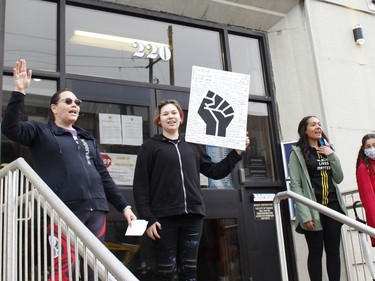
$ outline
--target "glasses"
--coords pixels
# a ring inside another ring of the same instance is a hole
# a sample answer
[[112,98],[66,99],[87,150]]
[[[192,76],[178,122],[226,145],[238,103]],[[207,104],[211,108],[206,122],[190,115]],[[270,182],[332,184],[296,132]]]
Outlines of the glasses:
[[62,99],[57,102],[65,102],[67,105],[71,105],[73,102],[74,101],[74,102],[77,106],[81,105],[82,101],[83,100],[78,99],[72,100],[74,99],[68,98],[64,98],[66,99]]

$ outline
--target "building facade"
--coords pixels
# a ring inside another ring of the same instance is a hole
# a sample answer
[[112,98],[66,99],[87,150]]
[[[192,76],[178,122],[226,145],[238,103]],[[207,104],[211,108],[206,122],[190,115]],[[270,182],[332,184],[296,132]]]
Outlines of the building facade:
[[[140,145],[107,141],[112,128],[99,120],[107,114],[118,116],[135,116],[141,119],[140,127],[143,141],[158,132],[152,121],[155,106],[159,101],[172,98],[179,100],[187,114],[191,81],[192,67],[197,66],[246,74],[250,75],[247,127],[251,135],[252,146],[244,153],[242,162],[227,179],[217,182],[201,179],[207,210],[199,258],[198,274],[201,280],[280,280],[279,258],[272,209],[272,199],[257,201],[287,189],[285,162],[281,145],[295,140],[297,124],[306,114],[318,116],[342,160],[346,178],[342,185],[343,191],[355,189],[354,165],[362,134],[373,131],[374,118],[371,111],[375,86],[370,82],[375,73],[373,52],[375,28],[374,5],[371,0],[351,1],[266,1],[242,1],[236,2],[220,0],[194,1],[88,1],[0,0],[0,43],[2,47],[0,54],[2,98],[2,113],[13,88],[12,69],[16,60],[25,57],[29,68],[33,70],[33,80],[25,102],[24,120],[47,120],[49,99],[58,89],[71,89],[83,102],[77,124],[91,131],[99,141],[103,157],[120,158],[125,155],[131,160],[137,153]],[[124,238],[126,225],[120,215],[113,210],[108,215],[107,242],[127,243],[127,266],[142,280],[148,280],[152,272],[152,253],[148,237]],[[287,202],[283,209],[287,258],[290,280],[306,280],[304,241],[295,233]],[[1,136],[1,163],[5,164],[21,156],[30,162],[27,148],[16,144]],[[132,202],[131,169],[118,171],[125,179],[118,179],[119,185],[126,197]],[[354,41],[352,28],[358,24],[362,25],[365,43],[361,45]],[[226,150],[210,147],[212,157],[220,157]],[[121,259],[125,252],[114,250]],[[139,250],[132,252],[133,245],[140,245]]]

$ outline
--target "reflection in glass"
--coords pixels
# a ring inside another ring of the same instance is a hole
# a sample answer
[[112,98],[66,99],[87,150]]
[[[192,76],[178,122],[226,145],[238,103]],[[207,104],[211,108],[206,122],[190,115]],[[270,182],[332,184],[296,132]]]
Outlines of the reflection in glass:
[[66,31],[66,68],[67,72],[149,83],[190,87],[192,65],[198,65],[211,68],[222,69],[222,64],[219,33],[215,32],[156,21],[70,6],[67,6]]
[[4,66],[14,67],[15,62],[22,58],[26,59],[28,64],[28,68],[49,71],[56,71],[57,51],[57,7],[56,3],[36,0],[12,0],[6,1],[5,24],[5,31],[4,62]]
[[243,166],[245,174],[245,181],[264,181],[275,180],[274,162],[270,137],[270,131],[267,104],[254,102],[249,102],[247,127],[250,134],[250,139],[251,143],[243,157]]
[[[57,84],[56,81],[44,80],[37,81],[32,81],[25,98],[22,120],[34,120],[46,123],[48,120],[50,98],[56,91]],[[22,156],[32,167],[32,164],[28,148],[10,140],[2,134],[1,145],[1,164],[9,163]],[[4,76],[3,78],[2,113],[4,113],[6,107],[9,99],[14,88],[13,78],[10,76]]]
[[[35,100],[39,96],[44,96],[49,98],[47,99],[43,99],[43,101],[47,101],[48,99],[48,103],[43,104],[46,106],[50,105],[49,104],[49,99],[57,90],[57,82],[53,80],[41,79],[34,79],[32,78],[30,85],[27,91],[27,97],[29,93],[30,94],[35,95],[32,99],[30,98],[26,98],[25,101],[39,106],[42,104],[36,104]],[[3,89],[4,91],[8,91],[10,92],[14,90],[14,84],[13,77],[11,76],[3,76]],[[3,104],[7,105],[8,99],[3,97]],[[41,97],[38,98],[41,99]]]
[[[197,270],[198,280],[211,281],[223,280],[238,281],[242,280],[242,275],[240,257],[240,247],[238,237],[237,219],[205,219],[203,229],[198,258],[198,268]],[[125,222],[107,222],[107,228],[106,243],[117,258],[125,264],[129,269],[139,280],[146,281],[151,280],[154,269],[154,257],[152,241],[146,234],[141,237],[137,237],[123,236],[127,226]]]
[[247,74],[250,74],[250,95],[262,96],[266,96],[264,85],[263,71],[260,53],[259,40],[257,39],[233,35],[229,35],[229,42],[232,66],[232,71],[235,72]]

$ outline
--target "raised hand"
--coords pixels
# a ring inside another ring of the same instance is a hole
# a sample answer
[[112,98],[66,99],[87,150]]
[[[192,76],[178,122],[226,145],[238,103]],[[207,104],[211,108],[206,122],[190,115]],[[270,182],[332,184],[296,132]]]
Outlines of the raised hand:
[[21,92],[25,94],[25,92],[28,88],[30,84],[32,74],[32,70],[27,70],[26,66],[26,62],[24,59],[20,59],[20,60],[16,62],[16,66],[13,69],[13,78],[15,86],[15,91]]
[[235,115],[233,109],[228,102],[218,95],[209,90],[206,96],[202,101],[198,113],[206,123],[206,134],[211,135],[225,137],[226,135],[226,129]]

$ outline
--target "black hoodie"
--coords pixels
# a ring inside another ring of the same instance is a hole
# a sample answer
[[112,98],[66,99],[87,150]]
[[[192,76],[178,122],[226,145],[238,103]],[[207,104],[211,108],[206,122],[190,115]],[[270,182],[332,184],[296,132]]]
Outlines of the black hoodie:
[[156,135],[144,142],[138,154],[133,185],[135,202],[139,218],[147,220],[149,226],[156,222],[158,217],[166,217],[184,214],[196,214],[205,215],[205,211],[200,184],[200,172],[211,179],[219,179],[224,177],[230,173],[242,158],[234,149],[220,162],[214,163],[205,151],[204,146],[186,142],[182,135],[177,141],[170,140],[161,135]]

